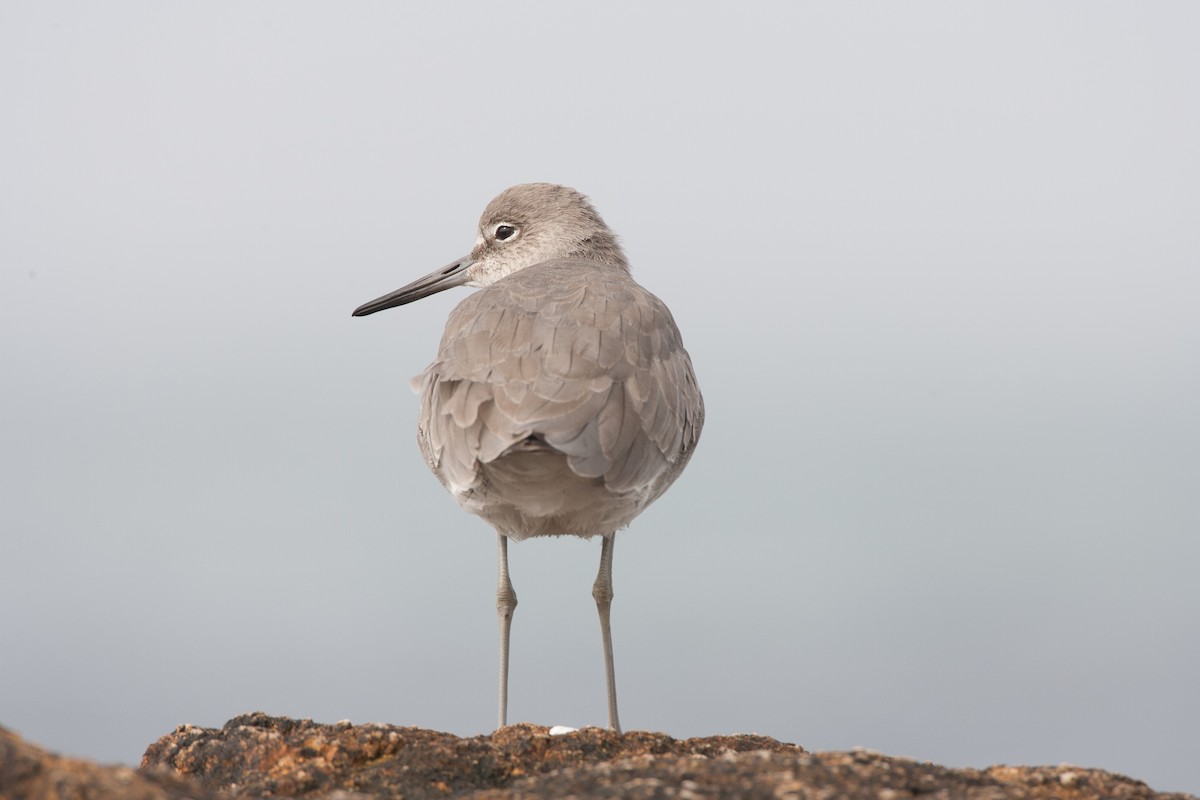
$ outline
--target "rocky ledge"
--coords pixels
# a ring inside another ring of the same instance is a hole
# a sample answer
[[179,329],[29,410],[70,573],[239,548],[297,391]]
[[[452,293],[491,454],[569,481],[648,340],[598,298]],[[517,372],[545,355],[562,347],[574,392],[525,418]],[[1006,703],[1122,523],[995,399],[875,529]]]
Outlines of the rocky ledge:
[[1157,793],[1137,780],[1099,770],[1070,767],[992,767],[984,770],[954,769],[865,751],[808,753],[799,746],[752,734],[677,740],[660,733],[632,732],[622,735],[594,728],[552,736],[546,727],[524,724],[506,727],[490,735],[466,738],[418,728],[344,722],[328,725],[255,713],[236,717],[217,730],[183,725],[150,746],[138,771],[52,756],[0,728],[0,798],[63,798],[159,800],[278,797],[347,800],[362,798],[548,798],[573,797],[686,798],[862,798],[896,800],[924,795],[979,800],[1014,798],[1197,800],[1187,795]]

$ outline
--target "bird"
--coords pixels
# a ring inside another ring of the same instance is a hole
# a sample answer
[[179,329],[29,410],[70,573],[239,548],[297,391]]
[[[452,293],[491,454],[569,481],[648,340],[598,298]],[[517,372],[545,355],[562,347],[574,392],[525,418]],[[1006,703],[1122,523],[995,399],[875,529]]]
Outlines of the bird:
[[352,316],[365,316],[459,286],[478,288],[450,312],[435,360],[412,383],[421,396],[416,441],[427,465],[464,510],[481,517],[495,529],[498,544],[499,728],[507,725],[509,638],[517,598],[509,575],[507,542],[546,536],[601,537],[601,560],[592,591],[599,617],[606,678],[608,728],[620,733],[610,621],[613,551],[616,534],[668,489],[685,468],[698,443],[704,421],[704,403],[688,353],[668,306],[634,280],[619,240],[583,193],[551,182],[510,186],[487,204],[479,220],[474,245],[467,256],[357,308]]

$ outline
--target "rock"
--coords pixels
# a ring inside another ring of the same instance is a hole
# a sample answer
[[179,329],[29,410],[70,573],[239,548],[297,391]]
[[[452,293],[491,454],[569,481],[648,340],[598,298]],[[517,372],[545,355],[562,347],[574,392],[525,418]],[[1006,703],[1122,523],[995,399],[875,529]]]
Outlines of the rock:
[[1076,767],[992,767],[984,770],[952,769],[866,751],[814,753],[766,737],[743,735],[677,740],[660,733],[636,732],[620,735],[593,728],[551,736],[548,728],[526,724],[507,727],[490,735],[465,739],[419,728],[341,722],[331,725],[253,714],[237,717],[218,730],[183,725],[149,747],[139,770],[52,755],[0,727],[0,800],[204,800],[289,796],[334,800],[366,798],[444,798],[655,797],[694,800],[713,798],[861,798],[893,800],[929,795],[946,800],[1044,799],[1189,800],[1186,794],[1157,794],[1144,784],[1120,775]]
[[26,742],[14,732],[0,727],[0,800],[170,800],[217,800],[219,795],[167,769],[137,770],[124,766],[103,766],[90,761],[59,756]]
[[209,790],[236,797],[297,796],[335,800],[366,798],[548,798],[571,797],[752,798],[824,798],[847,797],[895,800],[929,794],[944,799],[998,800],[1002,798],[1146,800],[1184,800],[1189,796],[1158,794],[1142,783],[1120,775],[1075,767],[993,767],[985,770],[955,769],[865,751],[808,753],[800,747],[761,736],[739,735],[677,740],[660,733],[632,732],[620,735],[594,727],[551,736],[547,727],[524,724],[506,727],[490,735],[468,738],[412,727],[342,722],[329,726],[257,713],[239,716],[216,730],[183,725],[149,747],[142,761],[143,776],[152,777],[169,767]]

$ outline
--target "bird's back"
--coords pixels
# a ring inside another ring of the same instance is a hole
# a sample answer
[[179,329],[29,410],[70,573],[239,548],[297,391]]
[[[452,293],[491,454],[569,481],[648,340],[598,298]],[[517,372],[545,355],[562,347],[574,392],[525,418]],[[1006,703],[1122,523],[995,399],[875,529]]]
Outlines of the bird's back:
[[481,516],[516,540],[539,535],[574,534],[584,536],[610,533],[626,525],[669,486],[681,472],[696,445],[704,419],[703,404],[689,358],[668,308],[621,269],[593,261],[559,259],[524,268],[467,297],[450,315],[436,359],[420,377],[422,401],[417,441],[429,466],[466,509]]

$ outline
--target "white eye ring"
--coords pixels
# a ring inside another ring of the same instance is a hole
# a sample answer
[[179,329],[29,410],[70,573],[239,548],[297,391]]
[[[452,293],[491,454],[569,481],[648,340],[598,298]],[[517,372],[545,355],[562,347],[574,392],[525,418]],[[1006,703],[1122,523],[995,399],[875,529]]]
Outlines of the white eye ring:
[[493,232],[494,239],[498,241],[508,241],[519,235],[519,228],[511,224],[502,222],[496,225]]

